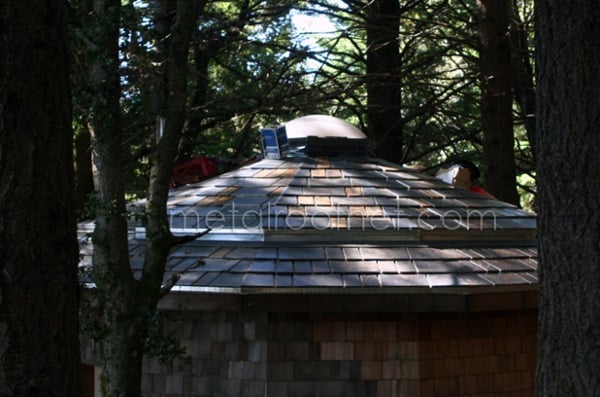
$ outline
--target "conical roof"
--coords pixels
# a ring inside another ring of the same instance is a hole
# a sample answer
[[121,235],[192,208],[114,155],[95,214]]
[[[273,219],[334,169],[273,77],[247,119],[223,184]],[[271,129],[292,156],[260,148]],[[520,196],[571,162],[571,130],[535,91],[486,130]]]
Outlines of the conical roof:
[[[177,234],[191,234],[206,230],[210,231],[196,240],[173,249],[168,262],[165,280],[178,273],[179,279],[172,291],[179,292],[254,294],[318,291],[324,293],[445,293],[449,291],[465,294],[491,290],[533,290],[537,285],[536,216],[503,202],[487,198],[369,155],[348,151],[339,155],[307,156],[305,149],[280,160],[264,159],[203,182],[171,190],[168,203],[172,231]],[[141,273],[139,266],[143,257],[144,235],[140,227],[130,245],[134,272]],[[87,256],[81,264],[90,264]]]

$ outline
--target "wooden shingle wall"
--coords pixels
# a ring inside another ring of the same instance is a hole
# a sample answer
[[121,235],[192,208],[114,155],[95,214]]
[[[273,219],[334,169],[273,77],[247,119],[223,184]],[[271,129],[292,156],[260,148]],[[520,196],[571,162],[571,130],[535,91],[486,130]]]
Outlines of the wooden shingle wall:
[[422,334],[419,346],[420,369],[420,395],[424,397],[443,396],[462,396],[529,397],[534,395],[534,381],[537,349],[537,315],[535,310],[518,312],[485,313],[474,316],[462,315],[450,316],[446,315],[424,320],[421,329]]
[[237,312],[223,312],[199,312],[180,314],[173,314],[174,319],[170,331],[180,339],[181,346],[185,348],[187,360],[178,360],[171,368],[161,365],[154,360],[145,360],[142,385],[142,395],[149,397],[172,397],[193,396],[197,397],[238,396],[265,396],[267,377],[267,339],[268,331],[266,314],[256,314],[248,315]]
[[200,396],[294,397],[333,396],[347,397],[436,396],[533,396],[536,355],[536,310],[469,313],[311,313],[213,312],[176,314],[171,327],[189,356],[189,364],[177,363],[170,369],[152,360],[145,360],[142,394],[149,397]]

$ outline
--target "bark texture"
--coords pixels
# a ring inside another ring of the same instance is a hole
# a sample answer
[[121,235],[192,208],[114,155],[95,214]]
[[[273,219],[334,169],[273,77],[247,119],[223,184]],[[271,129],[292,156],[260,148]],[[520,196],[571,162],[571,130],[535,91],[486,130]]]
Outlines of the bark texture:
[[94,176],[92,164],[91,143],[90,130],[85,126],[75,134],[75,170],[76,192],[76,206],[79,219],[82,219],[86,215],[86,206],[90,198],[94,193]]
[[482,123],[484,140],[483,155],[485,185],[488,191],[499,199],[519,206],[519,198],[516,188],[516,175],[514,153],[514,143],[512,113],[511,69],[511,59],[509,25],[509,19],[512,9],[511,0],[478,0],[480,35],[480,72],[482,97],[481,104]]
[[120,14],[120,0],[95,0],[93,4],[93,17],[89,26],[89,39],[93,44],[88,55],[92,61],[90,69],[90,91],[93,96],[90,125],[93,143],[93,158],[97,171],[98,183],[95,204],[96,224],[93,236],[94,250],[94,276],[96,281],[98,297],[101,307],[103,374],[103,387],[106,396],[138,396],[140,392],[141,364],[144,339],[142,320],[139,314],[137,283],[132,275],[129,262],[125,197],[124,162],[124,146],[119,100],[120,96],[119,77],[118,41]]
[[79,396],[79,365],[77,287],[78,247],[76,237],[70,96],[69,85],[69,60],[67,44],[65,2],[6,0],[0,4],[0,384],[0,396]]
[[[162,101],[166,115],[164,133],[157,145],[150,158],[151,164],[149,185],[146,210],[146,235],[147,241],[143,275],[141,281],[145,296],[149,299],[148,303],[154,309],[160,296],[161,288],[166,260],[170,250],[175,242],[170,232],[166,206],[168,195],[168,187],[186,116],[188,58],[189,48],[196,14],[193,0],[178,0],[176,4],[176,12],[173,26],[167,37],[167,31],[163,38],[166,70],[160,70],[156,79],[163,80],[166,87],[165,96]],[[164,12],[168,12],[168,8],[164,7]]]
[[401,100],[401,76],[399,76],[400,60],[399,40],[400,8],[398,0],[374,0],[366,6],[365,11],[367,38],[367,75],[366,79],[367,93],[367,115],[368,135],[375,145],[377,154],[381,157],[390,161],[401,162],[402,158],[402,123],[400,110]]
[[591,39],[600,37],[600,9],[594,0],[580,0],[567,3],[554,0],[536,1],[537,95],[537,159],[539,227],[540,282],[539,325],[539,353],[536,390],[537,396],[600,396],[600,232],[600,157],[597,152],[600,145],[600,55],[597,49],[597,40]]
[[535,131],[536,123],[535,117],[536,109],[534,74],[528,43],[528,32],[518,12],[516,5],[513,3],[510,21],[511,59],[512,87],[515,101],[518,106],[519,117],[525,128],[531,151],[533,158],[533,163],[535,166],[535,161],[536,135]]
[[96,224],[93,237],[94,247],[94,273],[100,305],[102,329],[103,384],[105,395],[111,397],[136,397],[141,395],[141,369],[150,318],[162,293],[162,283],[167,255],[176,242],[169,229],[166,207],[169,181],[185,117],[187,74],[187,58],[195,14],[192,0],[163,0],[158,3],[158,48],[163,56],[158,75],[156,109],[166,116],[164,134],[151,154],[151,168],[145,221],[147,241],[143,273],[140,281],[133,277],[129,261],[125,196],[124,163],[126,145],[122,128],[120,101],[118,44],[120,20],[120,0],[94,0],[95,23],[91,26],[91,57],[94,61],[90,69],[91,90],[94,96],[91,119],[94,161],[98,176],[98,186],[96,206]]

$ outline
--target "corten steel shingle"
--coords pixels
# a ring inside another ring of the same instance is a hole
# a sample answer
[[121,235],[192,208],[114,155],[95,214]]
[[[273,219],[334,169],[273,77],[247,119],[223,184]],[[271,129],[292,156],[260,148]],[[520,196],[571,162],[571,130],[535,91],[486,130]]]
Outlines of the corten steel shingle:
[[[313,158],[298,154],[281,160],[261,160],[206,181],[173,189],[169,194],[168,212],[173,233],[191,234],[211,229],[196,241],[174,248],[167,263],[165,280],[174,275],[179,277],[173,291],[218,291],[220,287],[245,293],[268,290],[293,293],[295,289],[338,291],[431,291],[454,289],[463,291],[502,287],[531,288],[537,284],[536,216],[506,203],[490,199],[376,158],[363,155],[345,155]],[[93,287],[91,255],[93,248],[88,237],[90,223],[81,230],[81,282]],[[140,272],[143,266],[144,240],[143,229],[137,228],[130,241],[132,271]]]

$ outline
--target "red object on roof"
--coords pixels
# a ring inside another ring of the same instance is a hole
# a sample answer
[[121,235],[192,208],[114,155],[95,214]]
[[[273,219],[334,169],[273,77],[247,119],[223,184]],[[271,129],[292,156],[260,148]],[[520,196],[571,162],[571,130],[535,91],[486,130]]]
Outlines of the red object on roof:
[[170,187],[171,188],[197,182],[207,178],[218,174],[218,168],[215,162],[208,157],[202,156],[193,159],[174,167]]
[[474,185],[471,185],[469,190],[472,192],[485,196],[489,198],[497,200],[498,199],[481,187],[473,184]]

